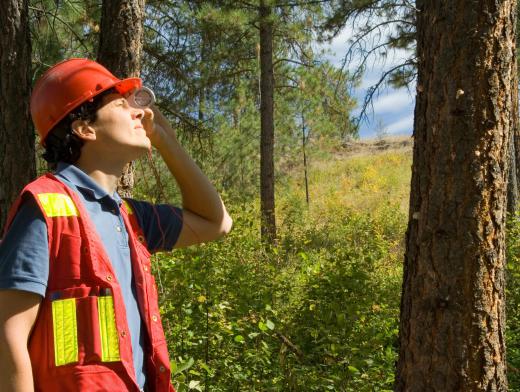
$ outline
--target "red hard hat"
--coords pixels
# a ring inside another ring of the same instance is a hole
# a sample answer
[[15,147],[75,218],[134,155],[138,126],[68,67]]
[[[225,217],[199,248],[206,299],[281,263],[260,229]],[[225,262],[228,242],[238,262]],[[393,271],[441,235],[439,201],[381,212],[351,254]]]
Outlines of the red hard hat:
[[74,58],[59,63],[53,66],[42,75],[35,85],[31,96],[30,107],[33,122],[40,136],[40,141],[43,145],[48,133],[70,112],[102,92],[113,87],[121,94],[125,93],[142,86],[141,78],[129,78],[121,80],[117,78],[104,67],[96,62],[88,59]]

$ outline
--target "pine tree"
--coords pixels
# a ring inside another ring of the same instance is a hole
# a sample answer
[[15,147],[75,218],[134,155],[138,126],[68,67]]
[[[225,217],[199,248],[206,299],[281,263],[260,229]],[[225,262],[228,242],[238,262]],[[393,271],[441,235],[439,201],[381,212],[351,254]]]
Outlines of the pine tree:
[[29,101],[31,86],[31,44],[28,20],[29,16],[27,0],[9,0],[3,2],[2,12],[0,12],[0,24],[1,28],[0,47],[0,174],[2,185],[0,189],[0,230],[4,226],[9,208],[24,185],[34,179],[36,174],[34,134],[29,111]]
[[409,220],[406,242],[400,329],[400,349],[396,381],[396,391],[507,391],[505,345],[505,294],[504,289],[506,196],[510,135],[516,123],[517,96],[515,46],[516,2],[480,0],[477,8],[474,1],[462,0],[417,1],[419,11],[417,23],[418,75],[414,131],[414,149]]

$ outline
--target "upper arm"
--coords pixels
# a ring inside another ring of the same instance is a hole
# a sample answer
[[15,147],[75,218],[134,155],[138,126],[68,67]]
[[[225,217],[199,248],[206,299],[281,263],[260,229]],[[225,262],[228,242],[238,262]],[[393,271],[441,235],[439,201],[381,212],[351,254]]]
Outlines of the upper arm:
[[168,204],[154,204],[144,201],[139,201],[131,199],[126,199],[132,209],[131,214],[135,214],[138,224],[143,232],[148,250],[152,253],[159,251],[168,251],[172,249],[178,238],[183,224],[183,210]]
[[228,233],[231,229],[232,221],[225,209],[222,219],[218,223],[206,219],[186,209],[182,209],[166,204],[152,204],[148,202],[127,199],[131,204],[133,211],[136,215],[147,241],[148,249],[153,253],[157,251],[169,251],[173,248],[180,248],[217,239]]
[[203,218],[198,215],[187,210],[183,210],[183,225],[174,248],[180,248],[217,239],[228,233],[231,229],[232,225],[232,221],[226,211],[224,216],[220,222],[213,222]]
[[31,292],[44,296],[46,291],[49,271],[49,254],[47,228],[44,218],[34,199],[28,199],[19,209],[7,233],[0,245],[0,289],[14,289]]

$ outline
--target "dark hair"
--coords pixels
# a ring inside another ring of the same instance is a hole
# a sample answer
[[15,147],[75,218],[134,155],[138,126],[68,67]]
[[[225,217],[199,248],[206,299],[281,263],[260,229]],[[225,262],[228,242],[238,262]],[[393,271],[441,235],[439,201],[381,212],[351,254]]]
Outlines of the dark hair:
[[81,153],[81,149],[84,143],[81,139],[72,132],[72,123],[77,120],[83,120],[88,122],[92,122],[96,121],[98,109],[101,107],[102,99],[106,95],[117,92],[114,87],[99,94],[91,101],[87,101],[69,113],[50,131],[45,140],[45,151],[41,156],[48,162],[50,169],[55,169],[59,161],[74,164],[80,157]]

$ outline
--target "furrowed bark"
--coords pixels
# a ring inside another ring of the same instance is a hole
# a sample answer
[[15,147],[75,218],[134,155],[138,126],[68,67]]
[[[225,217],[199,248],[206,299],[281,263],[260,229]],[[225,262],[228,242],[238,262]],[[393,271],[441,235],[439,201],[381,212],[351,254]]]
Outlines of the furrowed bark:
[[515,49],[516,1],[418,0],[417,29],[419,65],[414,130],[415,140],[401,310],[400,347],[395,391],[507,391],[505,347],[505,228],[510,134],[516,126],[517,100]]

